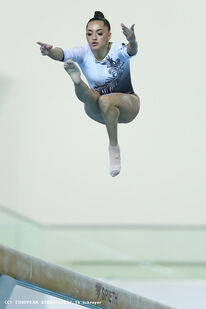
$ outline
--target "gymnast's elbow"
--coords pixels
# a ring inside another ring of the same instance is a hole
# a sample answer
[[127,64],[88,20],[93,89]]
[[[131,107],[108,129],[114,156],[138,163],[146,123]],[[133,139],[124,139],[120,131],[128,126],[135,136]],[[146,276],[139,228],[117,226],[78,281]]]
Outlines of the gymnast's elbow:
[[138,53],[138,49],[134,50],[128,50],[127,52],[129,56],[133,56],[137,54]]
[[136,55],[138,51],[132,52],[128,51],[128,55],[131,56],[132,56]]

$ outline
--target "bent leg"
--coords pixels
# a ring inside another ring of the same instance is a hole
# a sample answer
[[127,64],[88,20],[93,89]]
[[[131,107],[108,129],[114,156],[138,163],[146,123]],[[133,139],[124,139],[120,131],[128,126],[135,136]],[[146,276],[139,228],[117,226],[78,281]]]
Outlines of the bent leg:
[[108,97],[106,95],[102,95],[99,99],[99,105],[102,112],[106,127],[109,138],[109,151],[110,173],[112,177],[113,177],[117,176],[120,172],[121,166],[120,149],[118,144],[117,133],[117,128],[118,120],[120,113],[119,109],[114,105],[109,103]]
[[117,93],[112,93],[107,95],[109,96],[108,98],[112,105],[116,106],[119,109],[120,113],[118,120],[118,123],[128,123],[134,120],[138,114],[140,109],[140,100],[137,94]]
[[140,102],[139,98],[136,94],[116,93],[109,93],[111,94],[106,94],[99,97],[99,107],[102,113],[107,129],[108,135],[109,135],[110,145],[114,146],[118,144],[117,131],[117,127],[118,123],[128,123],[132,121],[137,115],[139,111],[140,107]]
[[105,97],[105,95],[101,95],[99,99],[99,106],[103,116],[109,138],[110,145],[112,146],[116,146],[118,143],[118,139],[117,134],[118,136],[117,128],[118,120],[120,113],[119,108],[112,104],[111,102],[111,105]]
[[64,68],[66,71],[70,76],[74,84],[75,90],[76,95],[79,100],[84,103],[85,107],[85,111],[87,115],[91,118],[96,121],[104,124],[104,121],[102,117],[101,112],[99,108],[98,100],[100,96],[100,95],[97,91],[90,89],[87,85],[81,78],[81,73],[78,67],[74,62],[69,59],[64,63]]
[[102,95],[99,99],[99,106],[103,116],[106,126],[110,144],[109,145],[110,174],[114,177],[119,174],[121,167],[120,149],[118,143],[118,123],[127,123],[132,121],[136,117],[138,113],[140,108],[140,104],[139,97],[135,94],[112,93],[110,94]]

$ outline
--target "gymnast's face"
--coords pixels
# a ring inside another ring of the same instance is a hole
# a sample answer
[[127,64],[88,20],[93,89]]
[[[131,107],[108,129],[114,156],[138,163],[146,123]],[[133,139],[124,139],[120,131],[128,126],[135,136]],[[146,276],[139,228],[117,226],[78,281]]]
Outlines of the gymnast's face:
[[87,41],[90,47],[93,51],[101,49],[103,47],[107,46],[109,41],[111,37],[111,33],[108,28],[109,27],[105,26],[103,21],[94,20],[96,21],[90,21],[86,29],[86,35]]

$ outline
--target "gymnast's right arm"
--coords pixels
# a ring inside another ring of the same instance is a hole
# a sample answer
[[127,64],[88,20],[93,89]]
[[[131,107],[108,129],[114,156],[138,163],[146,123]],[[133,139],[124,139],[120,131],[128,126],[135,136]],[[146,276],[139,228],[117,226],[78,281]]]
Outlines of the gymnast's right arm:
[[46,43],[36,42],[41,46],[40,49],[41,53],[43,56],[47,56],[46,55],[55,60],[62,61],[64,61],[64,53],[62,49],[57,47],[53,48],[53,45],[45,44]]

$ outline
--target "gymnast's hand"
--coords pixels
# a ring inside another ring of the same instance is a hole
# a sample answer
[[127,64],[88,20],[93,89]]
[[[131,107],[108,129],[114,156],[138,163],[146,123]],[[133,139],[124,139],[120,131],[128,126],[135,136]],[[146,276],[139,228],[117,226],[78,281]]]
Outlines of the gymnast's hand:
[[134,31],[134,28],[135,24],[132,25],[131,28],[127,28],[122,22],[121,25],[123,33],[128,41],[130,42],[131,41],[135,41],[136,39]]
[[53,47],[53,45],[45,44],[46,43],[37,42],[37,44],[39,44],[41,46],[40,49],[42,55],[44,56],[48,55],[50,51]]

